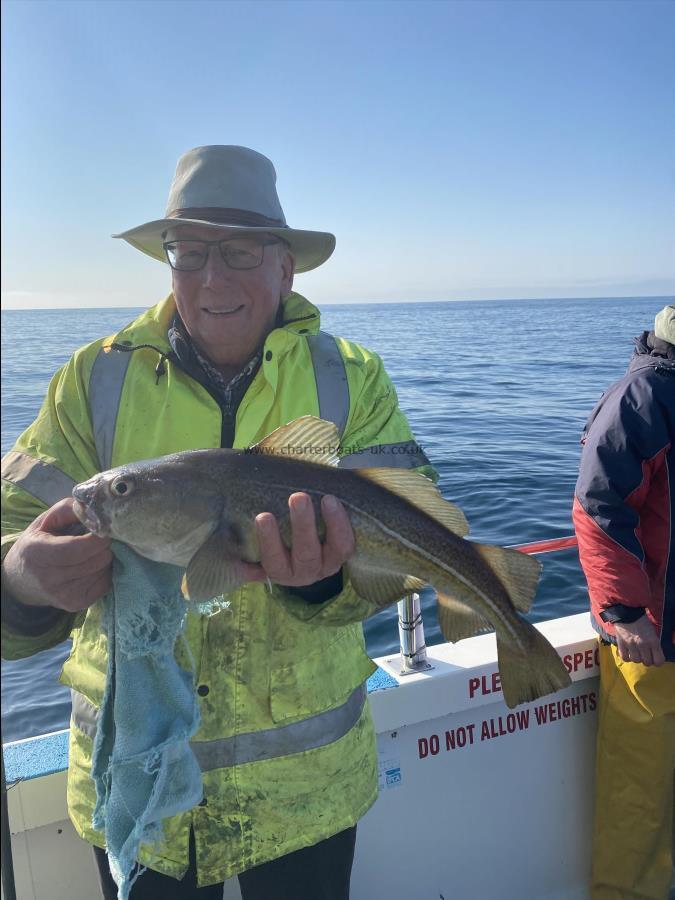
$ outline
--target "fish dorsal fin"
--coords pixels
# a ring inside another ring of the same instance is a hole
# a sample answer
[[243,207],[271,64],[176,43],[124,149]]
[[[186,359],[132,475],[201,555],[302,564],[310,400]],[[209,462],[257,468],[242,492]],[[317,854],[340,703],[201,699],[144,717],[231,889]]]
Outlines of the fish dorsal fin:
[[457,535],[463,537],[469,533],[469,525],[461,509],[443,498],[435,484],[425,476],[412,470],[382,467],[361,469],[357,470],[361,475],[405,499],[423,511]]
[[334,423],[312,416],[304,416],[276,429],[249,449],[253,452],[275,455],[332,466],[338,466],[339,432]]

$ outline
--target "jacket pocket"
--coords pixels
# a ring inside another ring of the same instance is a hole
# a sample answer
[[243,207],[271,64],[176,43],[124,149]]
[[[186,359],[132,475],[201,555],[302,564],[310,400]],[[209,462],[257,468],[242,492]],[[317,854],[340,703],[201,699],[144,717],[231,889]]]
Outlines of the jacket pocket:
[[372,674],[376,667],[365,652],[361,625],[350,625],[341,630],[341,635],[326,646],[322,644],[300,658],[288,660],[288,652],[273,652],[270,679],[270,701],[272,718],[276,722],[288,722],[302,719],[339,705],[346,700],[356,687]]
[[59,679],[61,683],[81,693],[95,706],[101,707],[104,692],[107,672],[107,637],[102,630],[101,619],[103,606],[100,601],[88,609],[86,617],[81,627],[74,632],[71,651],[64,663]]

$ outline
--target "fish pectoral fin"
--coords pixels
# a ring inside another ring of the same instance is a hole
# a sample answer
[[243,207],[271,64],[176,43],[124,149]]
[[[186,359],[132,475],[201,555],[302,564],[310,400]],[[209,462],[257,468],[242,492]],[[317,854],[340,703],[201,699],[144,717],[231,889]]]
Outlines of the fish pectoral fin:
[[527,621],[521,620],[517,641],[497,633],[498,664],[504,700],[510,709],[521,703],[528,702],[567,687],[571,682],[570,676],[557,651],[541,633]]
[[474,547],[498,577],[504,586],[515,608],[521,612],[527,612],[530,608],[535,595],[542,568],[541,564],[531,556],[516,550],[490,545],[475,543]]
[[228,545],[223,531],[219,529],[203,544],[191,559],[182,581],[182,591],[186,598],[193,602],[203,602],[233,591],[244,583],[240,558]]
[[346,565],[351,583],[356,593],[364,599],[375,604],[380,607],[384,607],[403,598],[406,594],[420,590],[427,583],[409,575],[395,573],[366,563],[356,563],[351,559]]
[[420,473],[411,470],[381,467],[375,468],[356,469],[360,475],[405,499],[457,535],[464,538],[469,532],[469,525],[463,512],[459,507],[443,498],[435,484],[428,478]]
[[[490,622],[459,598],[437,591],[437,616],[441,630],[446,641],[454,642],[480,634],[486,633],[495,630]],[[458,582],[458,587],[461,593],[461,584]],[[471,595],[467,591],[467,597]]]
[[338,451],[340,439],[338,430],[334,423],[312,416],[304,416],[276,429],[250,448],[250,452],[277,455],[332,466],[338,466]]

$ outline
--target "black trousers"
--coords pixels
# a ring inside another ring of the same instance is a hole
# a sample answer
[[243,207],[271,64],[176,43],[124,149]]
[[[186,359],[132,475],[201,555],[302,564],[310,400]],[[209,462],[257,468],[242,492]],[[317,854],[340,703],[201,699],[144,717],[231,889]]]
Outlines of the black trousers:
[[[294,852],[244,872],[238,876],[243,900],[348,900],[350,879],[354,853],[356,830],[355,826],[313,845]],[[190,861],[187,873],[181,881],[148,869],[135,882],[130,893],[130,900],[218,900],[222,900],[223,883],[197,888],[194,837],[190,834]],[[98,868],[103,900],[117,900],[117,889],[111,876],[105,851],[94,846],[95,860]]]

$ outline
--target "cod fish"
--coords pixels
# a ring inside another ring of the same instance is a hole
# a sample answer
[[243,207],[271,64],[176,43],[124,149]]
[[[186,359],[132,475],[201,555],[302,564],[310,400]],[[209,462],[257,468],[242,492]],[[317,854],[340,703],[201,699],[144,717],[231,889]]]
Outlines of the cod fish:
[[247,450],[221,449],[194,450],[125,465],[99,474],[73,488],[75,514],[91,532],[124,542],[142,556],[186,568],[182,591],[190,601],[201,602],[232,591],[241,585],[240,562],[259,563],[260,555],[254,522],[256,514],[269,511],[277,518],[284,543],[291,546],[288,495],[301,490],[312,498],[321,539],[326,535],[319,508],[322,495],[331,494],[341,501],[349,516],[355,536],[355,550],[345,567],[355,592],[382,608],[408,594],[430,584],[437,592],[439,625],[446,640],[453,641],[494,629],[497,637],[498,662],[505,701],[511,707],[565,687],[571,682],[561,659],[545,638],[517,613],[529,610],[539,579],[540,563],[521,552],[465,540],[469,525],[460,509],[444,499],[431,480],[411,470],[387,468],[337,469],[339,434],[333,424],[308,415],[283,426]]

